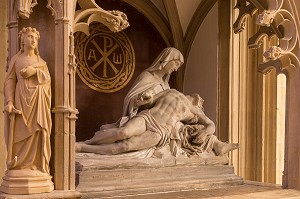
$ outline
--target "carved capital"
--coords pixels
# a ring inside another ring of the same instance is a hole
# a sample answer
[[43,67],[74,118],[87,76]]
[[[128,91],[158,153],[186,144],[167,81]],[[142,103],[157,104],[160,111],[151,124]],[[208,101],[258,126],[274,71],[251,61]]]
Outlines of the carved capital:
[[65,113],[77,114],[79,113],[77,109],[72,108],[68,106],[57,106],[52,109],[52,113],[60,114]]

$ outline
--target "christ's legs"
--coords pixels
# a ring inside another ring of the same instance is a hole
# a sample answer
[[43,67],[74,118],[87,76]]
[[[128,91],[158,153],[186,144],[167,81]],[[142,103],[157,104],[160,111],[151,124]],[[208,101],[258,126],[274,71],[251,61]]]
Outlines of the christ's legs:
[[92,145],[87,144],[82,142],[76,143],[76,152],[86,152],[95,153],[103,155],[112,155],[119,154],[127,152],[140,150],[149,148],[157,145],[161,138],[159,134],[148,131],[147,131],[142,134],[137,136],[134,136],[128,139],[115,143],[108,144]]
[[126,123],[124,127],[114,128],[102,130],[95,133],[94,137],[89,140],[84,141],[87,144],[93,145],[106,144],[113,143],[117,141],[124,140],[130,138],[130,137],[139,135],[145,132],[146,130],[145,120],[141,117],[134,117]]
[[84,143],[89,144],[96,144],[111,143],[115,142],[115,139],[113,139],[113,136],[115,136],[119,130],[119,128],[110,128],[112,129],[108,129],[97,131],[95,134],[91,139],[84,141]]

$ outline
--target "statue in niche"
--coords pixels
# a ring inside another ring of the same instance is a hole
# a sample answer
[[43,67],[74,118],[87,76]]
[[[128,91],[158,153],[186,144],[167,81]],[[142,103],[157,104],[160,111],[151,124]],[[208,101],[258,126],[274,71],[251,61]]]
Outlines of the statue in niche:
[[155,94],[151,91],[147,92],[147,97],[141,96],[137,98],[135,103],[140,106],[146,106],[149,108],[138,112],[135,116],[130,118],[123,126],[114,128],[104,129],[96,133],[93,138],[82,143],[77,143],[76,148],[77,152],[89,152],[104,155],[113,155],[153,148],[158,149],[168,145],[170,146],[170,151],[173,156],[177,156],[181,150],[188,155],[193,155],[205,152],[209,152],[213,151],[217,156],[222,155],[232,150],[239,148],[238,144],[225,143],[218,140],[213,134],[215,130],[215,124],[204,114],[202,106],[203,99],[197,94],[191,95],[185,95],[174,89],[168,89]]
[[45,61],[40,57],[38,49],[38,40],[41,34],[34,28],[28,27],[22,29],[19,34],[21,46],[20,50],[16,55],[12,57],[6,76],[4,88],[5,100],[5,117],[6,115],[5,131],[7,150],[8,154],[7,159],[7,170],[1,186],[0,191],[11,194],[26,194],[48,192],[53,191],[53,184],[51,180],[49,165],[51,150],[50,146],[51,120],[51,114],[50,110],[51,104],[51,78]]
[[214,136],[215,126],[213,122],[204,114],[202,106],[203,101],[199,95],[186,96],[178,91],[171,89],[168,83],[170,74],[178,69],[184,62],[182,54],[176,49],[171,47],[163,50],[150,67],[140,74],[125,98],[123,108],[123,116],[117,123],[104,125],[95,134],[92,138],[83,142],[76,143],[76,151],[108,155],[124,154],[133,151],[140,151],[147,150],[146,155],[148,157],[154,154],[154,150],[170,145],[170,153],[174,156],[178,156],[180,153],[188,156],[197,155],[204,153],[213,153],[216,155],[222,155],[230,151],[239,148],[238,144],[223,143]]

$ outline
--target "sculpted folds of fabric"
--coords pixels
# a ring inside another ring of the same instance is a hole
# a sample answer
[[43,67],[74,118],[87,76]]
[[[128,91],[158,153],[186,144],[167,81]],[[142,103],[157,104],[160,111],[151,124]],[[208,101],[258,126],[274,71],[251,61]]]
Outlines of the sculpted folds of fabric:
[[[17,160],[12,169],[20,169],[29,167],[33,164],[39,164],[39,170],[49,173],[50,145],[51,117],[50,109],[51,103],[51,81],[49,72],[45,61],[40,58],[38,63],[32,65],[37,71],[36,75],[26,79],[22,78],[18,72],[23,68],[20,68],[15,64],[18,60],[19,55],[16,55],[12,60],[6,77],[5,90],[6,102],[10,101],[14,101],[16,109],[21,111],[22,114],[15,114],[14,124],[8,125],[12,128],[14,128],[13,145],[13,150],[12,157],[17,156]],[[36,156],[36,153],[43,148],[42,157]],[[34,148],[35,144],[38,148]],[[41,160],[34,160],[37,158]]]

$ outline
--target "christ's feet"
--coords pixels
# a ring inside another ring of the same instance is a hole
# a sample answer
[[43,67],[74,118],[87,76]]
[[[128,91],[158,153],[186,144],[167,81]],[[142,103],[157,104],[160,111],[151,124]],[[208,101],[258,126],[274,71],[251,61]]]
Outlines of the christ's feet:
[[238,143],[230,143],[222,142],[218,140],[216,140],[213,146],[213,148],[217,156],[220,156],[229,152],[230,151],[237,149],[240,147]]

